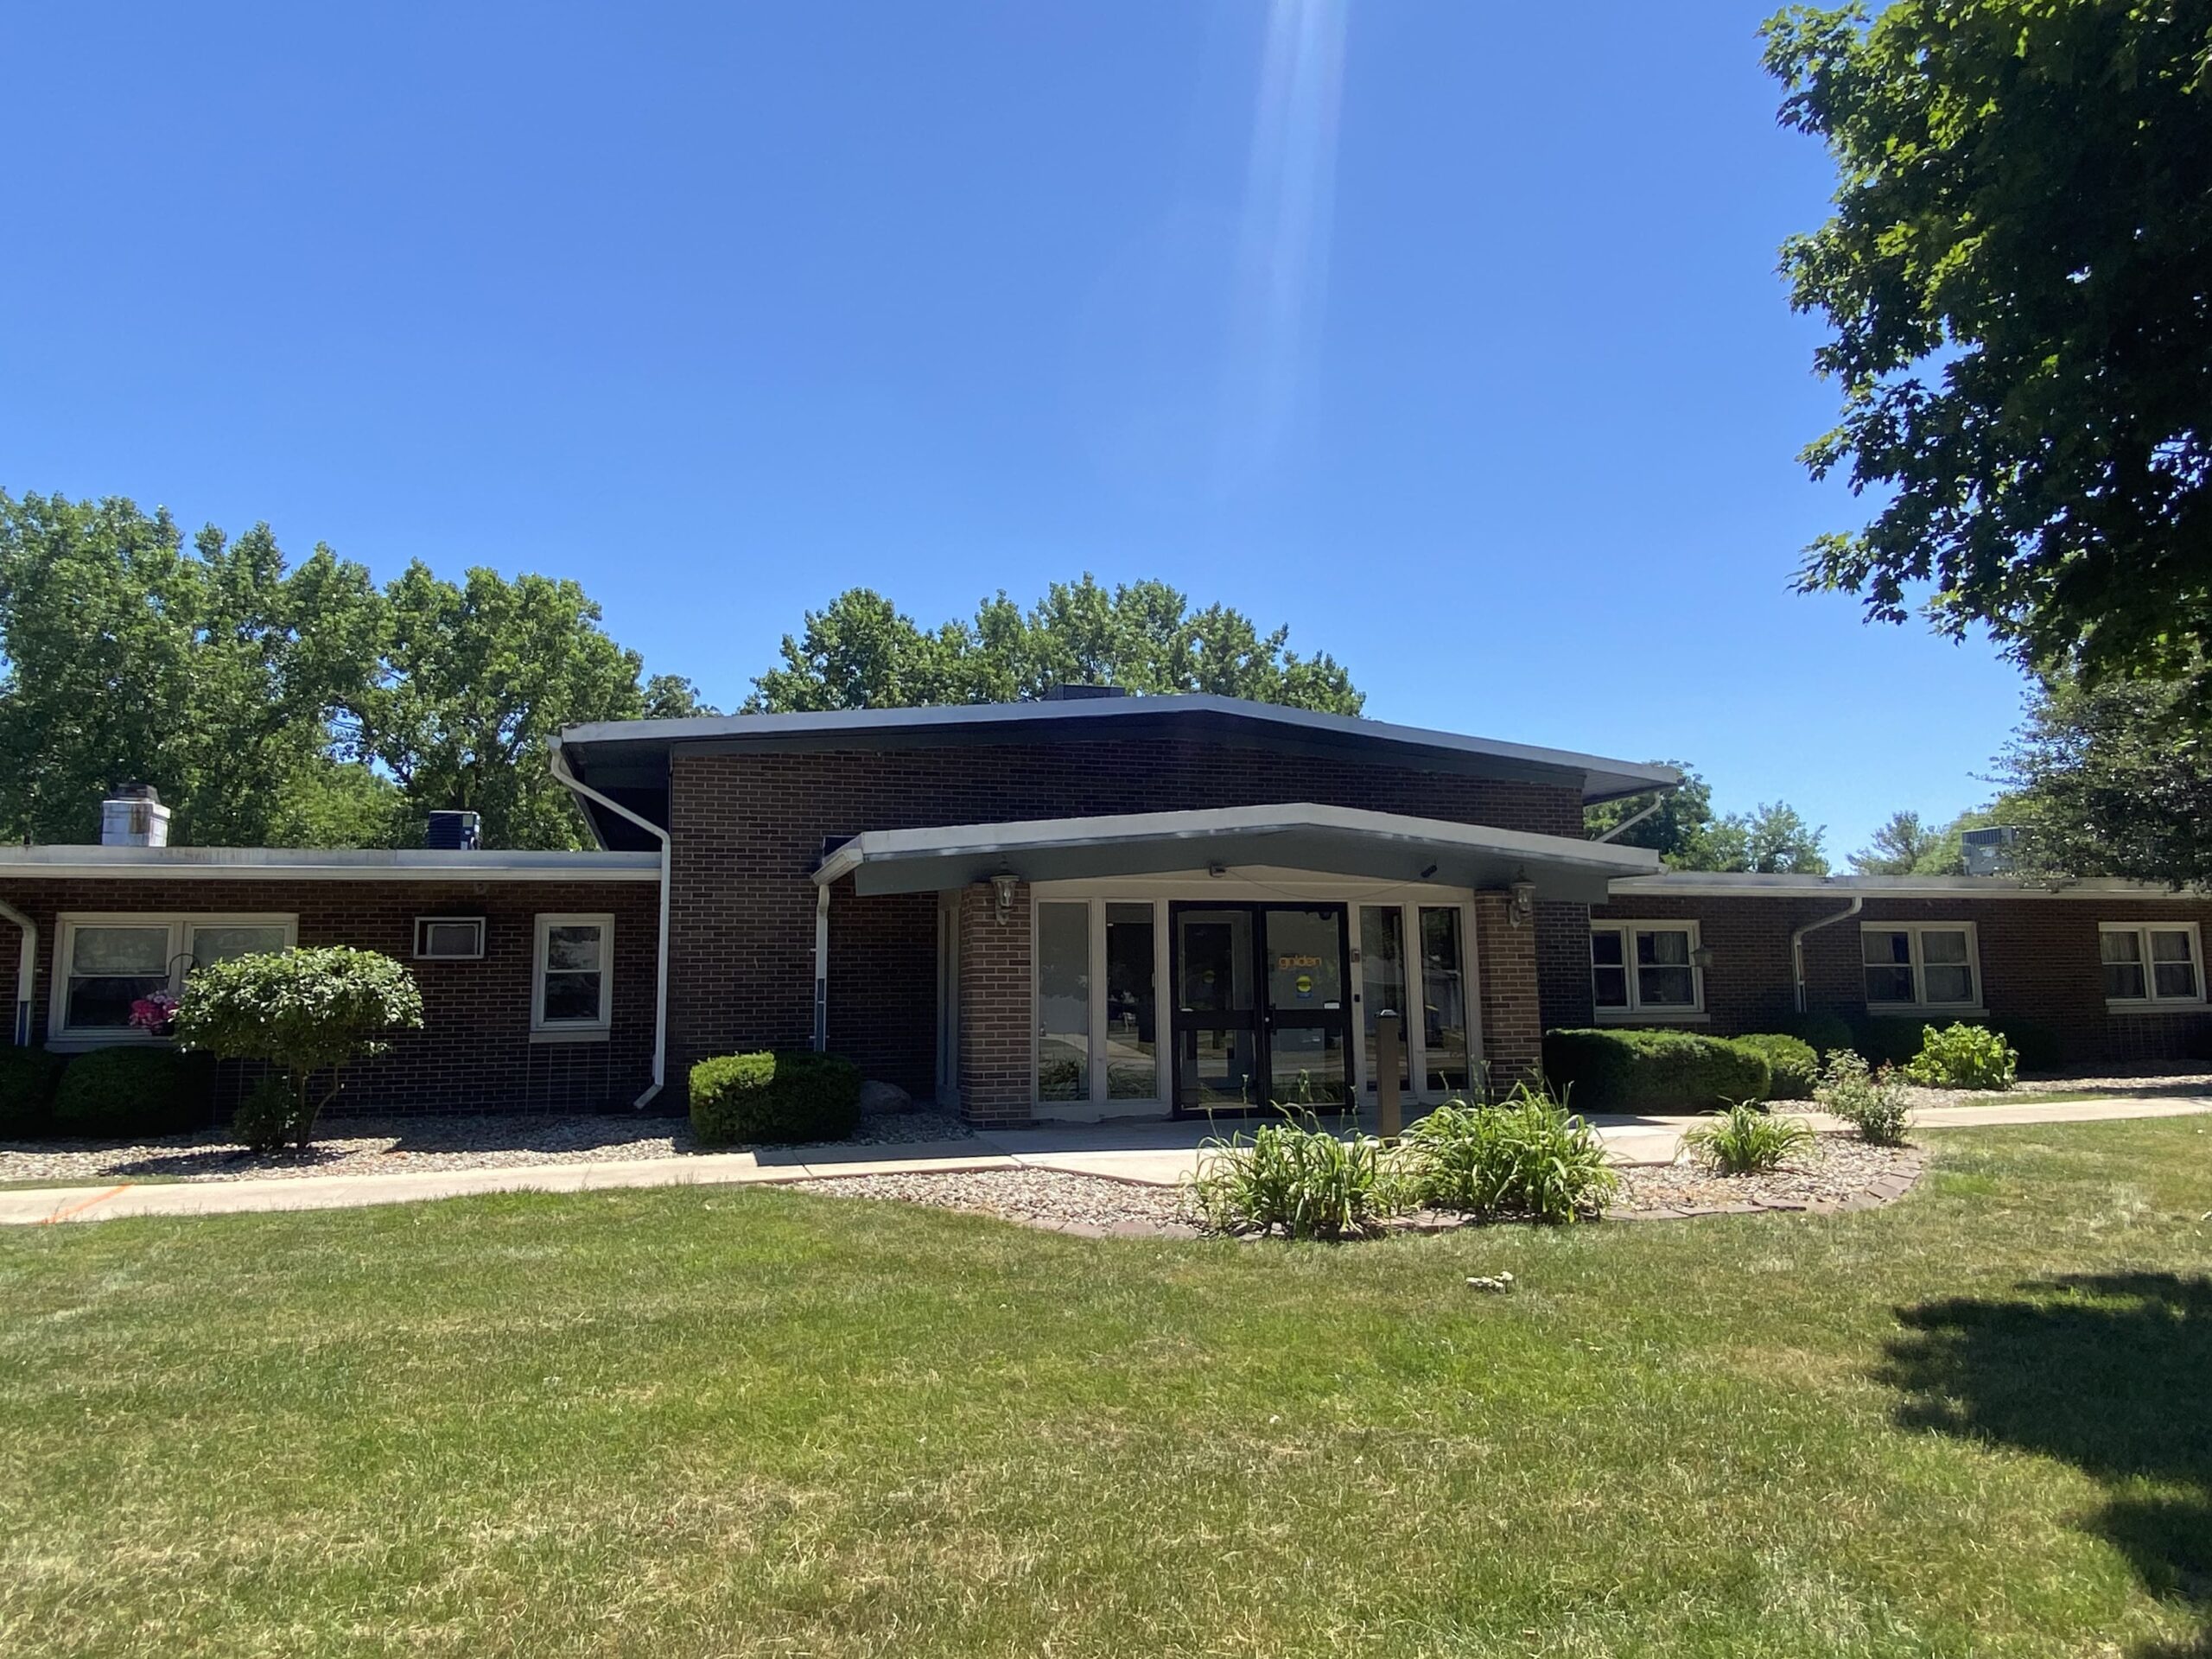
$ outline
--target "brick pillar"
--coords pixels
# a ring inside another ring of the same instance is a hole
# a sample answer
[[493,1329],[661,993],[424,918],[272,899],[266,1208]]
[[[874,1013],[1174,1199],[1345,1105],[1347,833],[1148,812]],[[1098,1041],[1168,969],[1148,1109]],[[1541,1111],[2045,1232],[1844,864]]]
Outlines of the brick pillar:
[[1515,926],[1509,918],[1507,894],[1481,890],[1474,895],[1476,953],[1483,1047],[1493,1092],[1501,1096],[1520,1081],[1535,1084],[1541,1076],[1541,1020],[1537,967],[1537,932],[1534,924]]
[[992,885],[980,882],[962,889],[959,900],[958,1079],[963,1116],[971,1124],[1003,1126],[1031,1122],[1034,1100],[1031,981],[1031,907],[1027,884],[1018,885],[1009,912],[1000,921]]

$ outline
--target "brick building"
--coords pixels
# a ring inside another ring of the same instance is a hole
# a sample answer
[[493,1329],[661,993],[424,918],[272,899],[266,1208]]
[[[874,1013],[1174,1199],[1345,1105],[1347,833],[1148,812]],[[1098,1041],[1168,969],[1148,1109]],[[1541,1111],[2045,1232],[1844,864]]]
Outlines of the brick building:
[[1534,1074],[1545,1027],[1597,1021],[1728,1031],[1767,1027],[1800,1006],[1864,1018],[2035,1018],[2083,1059],[2175,1055],[2204,1038],[2199,902],[2123,883],[2079,882],[2053,892],[2000,880],[1920,882],[1661,874],[1651,854],[1586,839],[1583,807],[1675,783],[1670,769],[1210,697],[1069,696],[1029,704],[609,723],[565,732],[550,765],[579,797],[604,850],[557,855],[475,849],[334,853],[122,845],[0,853],[0,915],[23,940],[14,962],[0,949],[0,989],[16,1007],[16,1039],[66,1049],[148,1039],[123,1022],[129,1001],[218,955],[298,944],[364,944],[407,960],[423,985],[427,1019],[349,1090],[354,1106],[425,1110],[679,1108],[689,1065],[735,1049],[821,1045],[985,1123],[1163,1116],[1303,1098],[1326,1104],[1370,1088],[1376,1016],[1403,1016],[1402,1085],[1418,1101]]

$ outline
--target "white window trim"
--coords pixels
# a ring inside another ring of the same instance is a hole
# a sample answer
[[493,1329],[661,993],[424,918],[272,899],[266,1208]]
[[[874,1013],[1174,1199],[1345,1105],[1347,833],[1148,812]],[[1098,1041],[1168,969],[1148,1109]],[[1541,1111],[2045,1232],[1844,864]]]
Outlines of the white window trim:
[[[536,916],[531,995],[531,1037],[532,1042],[601,1041],[610,1036],[614,976],[614,915],[601,913],[541,913]],[[566,926],[596,926],[601,930],[600,1007],[597,1017],[591,1020],[548,1020],[543,1014],[550,930]]]
[[[1986,993],[1980,961],[1978,931],[1975,923],[1964,920],[1865,922],[1861,925],[1862,947],[1859,963],[1860,997],[1871,1016],[1912,1018],[1925,1013],[1986,1014]],[[1965,935],[1973,995],[1968,1001],[1936,1002],[1925,998],[1922,934],[1930,931],[1961,932]],[[1877,1002],[1866,996],[1866,971],[1868,967],[1905,965],[1867,963],[1864,957],[1863,939],[1867,933],[1905,932],[1910,936],[1909,956],[1915,999],[1909,1002]]]
[[[1592,918],[1589,932],[1614,931],[1622,934],[1624,969],[1629,1002],[1625,1007],[1602,1007],[1596,1005],[1594,976],[1597,965],[1592,957],[1587,964],[1591,976],[1593,1023],[1601,1025],[1647,1026],[1655,1024],[1709,1022],[1703,969],[1695,959],[1702,947],[1700,926],[1697,921],[1677,918],[1618,919]],[[1667,1004],[1648,1009],[1642,1005],[1632,938],[1637,931],[1670,931],[1688,932],[1693,985],[1693,1003],[1688,1007]]]
[[57,916],[48,1003],[48,1046],[60,1052],[121,1045],[167,1044],[170,1039],[136,1027],[69,1027],[66,1023],[76,933],[80,927],[118,926],[166,927],[169,935],[166,954],[168,989],[181,991],[194,932],[201,928],[225,926],[283,926],[286,950],[297,946],[297,918],[295,913],[142,912],[64,912]]
[[[453,914],[426,915],[414,917],[413,959],[422,961],[459,961],[480,960],[484,957],[488,919],[481,914],[465,915]],[[476,929],[476,948],[472,953],[426,953],[423,947],[425,928],[434,925],[469,925]]]
[[[2099,924],[2100,942],[2105,933],[2125,933],[2137,936],[2145,979],[2145,995],[2140,998],[2105,997],[2107,1009],[2113,1012],[2190,1011],[2207,1007],[2206,976],[2200,927],[2196,922],[2175,920],[2148,920],[2140,922],[2102,922]],[[2152,932],[2183,932],[2189,935],[2197,988],[2195,995],[2188,997],[2162,996],[2158,993],[2150,937]],[[2103,965],[2100,949],[2100,979]]]

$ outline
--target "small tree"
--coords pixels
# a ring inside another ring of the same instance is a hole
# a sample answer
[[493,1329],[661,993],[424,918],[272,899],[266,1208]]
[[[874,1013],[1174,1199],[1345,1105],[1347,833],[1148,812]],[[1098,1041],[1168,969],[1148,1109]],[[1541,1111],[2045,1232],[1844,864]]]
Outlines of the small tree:
[[[339,1091],[346,1063],[385,1051],[385,1033],[423,1026],[420,991],[406,967],[382,954],[343,946],[238,957],[199,969],[188,978],[174,1018],[181,1046],[225,1058],[263,1060],[289,1074],[293,1103],[293,1139],[302,1151],[309,1146],[316,1117]],[[316,1075],[327,1072],[327,1079],[319,1096],[313,1091]]]

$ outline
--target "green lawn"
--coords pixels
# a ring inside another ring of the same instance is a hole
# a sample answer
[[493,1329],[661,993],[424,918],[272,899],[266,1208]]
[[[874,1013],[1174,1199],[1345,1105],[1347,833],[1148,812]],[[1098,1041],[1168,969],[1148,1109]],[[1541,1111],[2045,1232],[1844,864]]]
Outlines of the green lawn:
[[[1832,1220],[1778,1217],[1402,1239],[1361,1247],[1088,1243],[901,1206],[723,1189],[497,1198],[330,1213],[10,1230],[0,1241],[0,1650],[53,1655],[988,1655],[2206,1654],[2212,1595],[2212,1134],[2203,1119],[1960,1133],[1917,1194],[1890,1210]],[[1468,1291],[1465,1276],[1506,1268],[1522,1287],[1507,1298]]]

